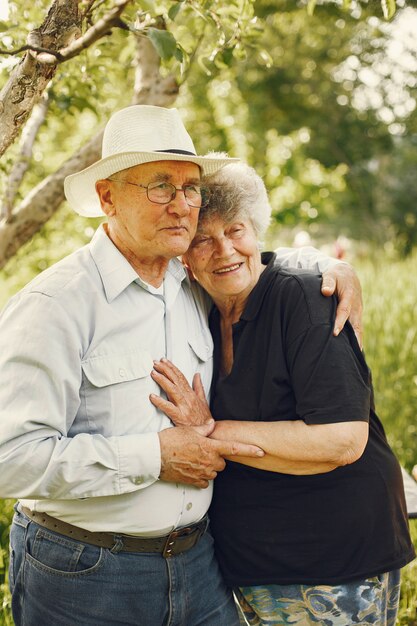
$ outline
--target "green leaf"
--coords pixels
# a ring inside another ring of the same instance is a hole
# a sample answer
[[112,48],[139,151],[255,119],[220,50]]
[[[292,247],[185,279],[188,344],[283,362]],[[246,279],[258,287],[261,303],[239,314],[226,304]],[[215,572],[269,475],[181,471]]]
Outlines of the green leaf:
[[11,28],[15,28],[15,25],[11,25],[6,22],[2,21],[0,21],[0,32],[5,32],[11,29]]
[[311,16],[314,14],[315,7],[317,2],[317,0],[310,0],[308,2],[307,9],[307,13],[310,17]]
[[178,1],[177,0],[176,4],[172,5],[169,10],[168,13],[169,18],[170,18],[173,22],[175,19],[182,7],[182,0]]
[[390,20],[394,15],[396,11],[396,0],[381,0],[381,2],[383,13],[385,19]]
[[229,67],[232,65],[234,59],[233,54],[233,49],[231,48],[227,48],[222,51],[221,57],[224,64]]
[[155,12],[155,4],[153,0],[141,0],[140,6],[141,10],[141,12],[148,12],[152,14],[156,13]]
[[147,32],[147,35],[154,47],[158,54],[163,60],[167,60],[171,58],[175,55],[177,47],[176,38],[168,31],[162,30],[150,27]]
[[184,56],[183,49],[177,46],[175,51],[174,55],[177,60],[182,63],[184,59]]
[[82,111],[86,109],[88,109],[94,112],[96,112],[94,107],[87,98],[79,97],[72,97],[71,100],[71,106],[74,106],[77,110]]

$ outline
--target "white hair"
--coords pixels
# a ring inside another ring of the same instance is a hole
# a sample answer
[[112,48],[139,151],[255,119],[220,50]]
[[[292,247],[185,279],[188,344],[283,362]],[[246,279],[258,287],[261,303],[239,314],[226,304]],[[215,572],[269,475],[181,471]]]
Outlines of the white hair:
[[[225,166],[215,173],[204,178],[202,182],[204,186],[208,188],[210,196],[208,206],[200,210],[200,220],[203,221],[217,215],[228,223],[238,218],[249,219],[258,238],[264,235],[269,225],[271,217],[271,207],[263,180],[252,167],[242,162],[233,162]],[[225,157],[224,153],[210,153],[210,155],[218,158]]]

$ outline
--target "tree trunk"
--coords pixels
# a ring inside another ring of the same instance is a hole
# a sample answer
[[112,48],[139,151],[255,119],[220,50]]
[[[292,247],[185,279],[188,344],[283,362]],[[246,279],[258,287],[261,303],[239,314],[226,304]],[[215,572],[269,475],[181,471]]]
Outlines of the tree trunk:
[[[20,63],[13,71],[8,81],[0,93],[0,157],[15,139],[49,82],[55,73],[57,65],[48,65],[38,61],[37,54],[28,51]],[[32,31],[28,37],[28,43],[52,50],[58,50],[68,44],[77,34],[81,34],[78,7],[78,0],[55,0],[52,5],[41,27]]]

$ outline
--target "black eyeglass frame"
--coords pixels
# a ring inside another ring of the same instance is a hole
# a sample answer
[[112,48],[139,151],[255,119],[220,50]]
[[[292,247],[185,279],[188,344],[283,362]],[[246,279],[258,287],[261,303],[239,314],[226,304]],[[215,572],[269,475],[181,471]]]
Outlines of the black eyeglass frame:
[[[165,181],[157,181],[151,182],[146,185],[116,179],[109,177],[108,180],[122,184],[126,184],[141,188],[146,192],[148,200],[153,203],[161,205],[170,203],[176,196],[177,191],[183,191],[185,199],[188,205],[192,208],[205,208],[209,202],[209,189],[203,186],[192,184],[186,184],[179,188],[175,187],[172,183]],[[157,186],[163,184],[164,184],[172,188],[171,197],[168,201],[159,202],[154,200],[149,197],[149,188],[151,185],[151,190],[157,188]],[[186,191],[188,187],[195,187],[197,186],[200,190],[201,204],[198,205],[190,203],[188,197],[187,199]]]

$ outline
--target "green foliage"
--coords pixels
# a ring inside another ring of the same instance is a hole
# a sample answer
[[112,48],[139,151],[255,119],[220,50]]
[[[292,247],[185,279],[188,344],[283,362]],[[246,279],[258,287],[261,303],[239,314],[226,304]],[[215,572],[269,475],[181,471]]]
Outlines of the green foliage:
[[147,31],[147,36],[151,41],[160,57],[164,60],[168,60],[174,56],[177,49],[177,44],[175,38],[171,32],[149,27]]
[[9,528],[13,512],[13,502],[10,500],[0,501],[0,626],[11,626],[13,622],[10,611],[10,596],[8,588],[8,546]]
[[[411,68],[416,55],[414,48],[407,49],[409,39],[392,34],[397,31],[371,15],[369,6],[361,5],[361,12],[332,3],[319,3],[311,19],[306,19],[305,6],[283,1],[278,12],[275,4],[266,0],[257,0],[254,6],[258,27],[263,27],[258,37],[246,43],[246,54],[239,59],[221,54],[210,67],[209,82],[206,68],[190,73],[180,95],[179,104],[187,110],[187,120],[200,148],[217,150],[222,149],[249,161],[264,177],[271,194],[274,217],[278,225],[305,224],[314,234],[324,229],[334,237],[341,233],[357,239],[369,239],[381,245],[392,241],[400,252],[408,254],[417,241],[414,224],[416,191],[412,174],[414,167],[411,148],[415,145],[417,115],[415,111],[416,81],[412,71],[404,69],[400,62],[386,53],[392,48],[402,46]],[[398,12],[397,19],[401,33],[408,14]],[[376,87],[367,86],[366,81],[371,81]],[[213,139],[212,128],[218,131]]]
[[404,261],[388,260],[376,251],[371,259],[359,263],[358,268],[363,287],[366,324],[364,344],[368,362],[373,372],[377,412],[386,427],[391,445],[405,467],[410,470],[417,461],[417,331],[415,320],[415,310],[417,299],[417,286],[415,275],[416,254]]
[[395,0],[381,0],[381,1],[384,17],[389,20],[390,19],[394,16],[396,9],[396,4]]
[[[415,560],[406,566],[402,572],[400,606],[398,615],[397,626],[417,626],[417,560]],[[417,520],[410,520],[410,526],[411,536],[417,553]]]
[[[392,19],[396,11],[396,0],[381,0],[381,10],[383,15],[386,20]],[[307,12],[309,16],[313,16],[317,4],[317,0],[307,0]],[[348,11],[353,4],[352,0],[343,0],[343,6],[344,10]],[[336,0],[327,0],[327,2],[333,2]]]
[[[271,193],[275,221],[280,227],[303,224],[314,234],[324,229],[334,237],[341,233],[357,239],[371,239],[379,245],[392,244],[403,254],[409,254],[417,242],[415,168],[417,126],[416,91],[417,52],[408,36],[394,38],[395,28],[400,32],[415,15],[400,3],[391,25],[382,19],[382,3],[323,0],[316,2],[283,0],[278,4],[269,0],[235,0],[225,3],[220,0],[151,0],[131,3],[122,17],[128,30],[113,29],[113,33],[59,68],[50,91],[51,109],[38,138],[32,163],[21,190],[20,198],[85,142],[114,110],[130,103],[134,72],[135,42],[132,33],[148,36],[163,60],[163,73],[174,72],[182,85],[177,103],[200,153],[220,149],[248,160],[264,176]],[[46,13],[48,1],[28,4],[21,0],[10,0],[9,31],[0,32],[1,46],[12,49],[24,44],[29,30],[40,24]],[[113,5],[107,0],[92,7],[93,22]],[[8,173],[15,157],[16,147],[11,148],[2,162],[0,169]],[[0,67],[0,82],[5,81],[14,61],[8,57]],[[392,47],[402,46],[402,54],[394,59],[388,54]],[[395,2],[385,1],[387,17],[391,15]],[[5,184],[5,177],[0,182],[0,194]],[[159,28],[163,19],[167,29]]]

